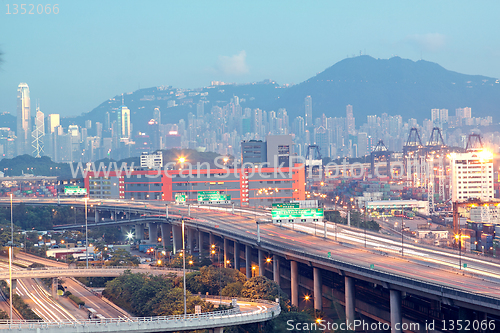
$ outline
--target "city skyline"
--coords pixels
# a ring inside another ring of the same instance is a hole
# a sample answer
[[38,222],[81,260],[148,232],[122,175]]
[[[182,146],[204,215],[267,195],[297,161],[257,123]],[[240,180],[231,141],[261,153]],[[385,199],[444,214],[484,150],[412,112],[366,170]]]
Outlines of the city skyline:
[[[265,5],[267,10],[248,4],[223,3],[219,7],[209,3],[195,2],[188,12],[184,4],[151,2],[139,8],[130,4],[121,4],[118,10],[114,3],[89,2],[85,4],[62,1],[58,15],[32,16],[27,20],[18,15],[4,15],[0,25],[2,31],[17,25],[24,37],[22,41],[12,35],[3,35],[0,44],[3,54],[2,74],[4,78],[0,84],[0,112],[13,112],[15,102],[8,97],[12,85],[30,81],[33,98],[40,101],[40,107],[50,113],[57,113],[64,117],[88,112],[102,101],[123,92],[133,91],[140,87],[170,85],[181,88],[193,88],[206,86],[213,80],[242,83],[261,81],[265,79],[276,80],[279,84],[299,83],[339,61],[353,55],[366,54],[382,58],[389,58],[396,55],[413,60],[424,59],[438,63],[451,70],[500,78],[500,68],[495,60],[500,52],[496,45],[498,24],[494,17],[498,3],[490,2],[481,7],[465,2],[421,2],[417,4],[403,4],[392,2],[353,4],[340,4],[325,2],[310,4],[277,2]],[[26,44],[39,51],[36,58],[22,51]],[[145,18],[141,26],[125,24],[128,20],[135,22],[138,14]],[[293,45],[302,40],[307,40],[307,48],[298,49]],[[254,24],[256,17],[265,20],[267,25]],[[122,49],[118,57],[109,57],[118,49]],[[162,13],[175,13],[164,20]],[[467,21],[468,25],[456,25],[457,21]],[[88,20],[93,22],[92,29],[88,29]],[[159,32],[159,38],[150,38]],[[97,81],[103,72],[107,74]],[[72,82],[62,86],[60,82]],[[433,22],[431,28],[426,22]]]

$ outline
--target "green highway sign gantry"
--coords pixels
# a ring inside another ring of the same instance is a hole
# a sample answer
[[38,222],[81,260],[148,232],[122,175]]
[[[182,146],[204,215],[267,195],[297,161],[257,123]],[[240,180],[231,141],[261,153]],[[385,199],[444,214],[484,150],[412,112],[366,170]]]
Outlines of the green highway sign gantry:
[[77,186],[65,186],[64,190],[64,194],[67,195],[86,195],[87,193],[87,192],[86,188],[80,188]]
[[185,194],[177,193],[175,195],[175,202],[180,203],[185,203],[186,201],[186,196]]
[[199,191],[197,194],[197,201],[200,202],[211,202],[209,203],[218,202],[223,202],[232,200],[230,195],[221,194],[219,191]]
[[303,219],[310,218],[324,218],[324,213],[322,208],[273,208],[272,213],[272,219],[292,219],[299,218]]

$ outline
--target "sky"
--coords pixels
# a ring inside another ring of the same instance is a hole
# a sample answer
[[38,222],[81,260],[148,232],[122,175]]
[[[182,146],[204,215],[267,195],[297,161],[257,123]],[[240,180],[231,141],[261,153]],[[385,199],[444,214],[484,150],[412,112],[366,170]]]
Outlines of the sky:
[[[38,101],[41,111],[47,114],[58,113],[62,116],[76,116],[90,111],[104,101],[117,95],[143,88],[165,85],[181,88],[196,88],[208,86],[212,80],[243,83],[272,79],[281,84],[302,82],[345,58],[363,54],[385,59],[395,56],[415,60],[424,59],[461,73],[500,77],[500,38],[499,1],[346,1],[294,1],[223,0],[93,1],[58,0],[58,14],[37,14],[37,3],[33,3],[32,15],[22,13],[19,2],[16,11],[14,2],[0,0],[0,50],[4,61],[0,65],[0,112],[16,113],[16,93],[19,82],[26,82],[30,87],[32,106]],[[32,8],[27,4],[26,13]]]

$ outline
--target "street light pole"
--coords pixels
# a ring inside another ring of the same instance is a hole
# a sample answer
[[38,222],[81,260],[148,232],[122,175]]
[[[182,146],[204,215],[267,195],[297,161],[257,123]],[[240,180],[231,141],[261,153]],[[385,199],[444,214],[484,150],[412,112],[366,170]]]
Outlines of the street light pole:
[[402,245],[401,253],[403,257],[404,255],[404,240],[403,231],[404,215],[404,211],[402,208],[401,223],[401,247]]
[[85,204],[85,224],[86,240],[85,244],[86,248],[85,254],[86,252],[86,268],[88,268],[88,230],[88,217],[87,206],[87,202],[88,198],[86,197],[84,198]]
[[364,207],[364,245],[366,249],[367,243],[367,237],[366,233],[367,227],[366,216],[367,214],[366,207]]
[[13,243],[13,196],[11,192],[10,196],[11,216],[11,244],[9,248],[9,273],[10,293],[10,301],[9,299],[10,307],[10,321],[12,325],[13,319],[13,303],[12,305],[13,299],[12,301],[13,295],[12,272],[12,253],[13,247],[12,249]]
[[185,317],[187,313],[186,296],[186,260],[185,241],[185,228],[184,219],[182,219],[182,235],[183,255],[183,293],[184,311],[184,315]]

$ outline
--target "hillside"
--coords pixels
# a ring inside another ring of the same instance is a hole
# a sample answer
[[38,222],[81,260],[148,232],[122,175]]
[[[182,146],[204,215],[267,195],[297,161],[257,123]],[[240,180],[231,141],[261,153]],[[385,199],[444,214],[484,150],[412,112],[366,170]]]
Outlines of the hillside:
[[[176,123],[182,118],[186,119],[189,111],[196,115],[196,104],[201,100],[206,101],[204,113],[209,113],[212,106],[217,105],[222,107],[228,103],[234,95],[239,97],[243,108],[260,108],[268,111],[286,107],[291,119],[299,115],[304,116],[304,98],[310,94],[313,99],[313,118],[320,117],[323,112],[329,117],[345,116],[345,105],[352,104],[359,124],[365,121],[367,115],[387,113],[391,115],[400,114],[406,119],[415,118],[419,121],[430,117],[430,108],[448,108],[452,116],[456,107],[472,107],[473,116],[493,116],[495,121],[500,120],[497,115],[500,110],[500,85],[497,79],[476,75],[467,75],[447,70],[439,65],[428,61],[413,61],[396,57],[389,59],[376,59],[369,56],[360,56],[342,60],[313,77],[295,86],[283,88],[269,79],[263,82],[240,85],[229,85],[191,89],[180,89],[172,87],[155,87],[124,94],[124,104],[130,108],[134,131],[147,131],[147,123],[153,116],[154,107],[159,107],[162,113],[162,123]],[[73,123],[83,125],[86,119],[104,123],[105,112],[109,112],[112,122],[116,117],[116,112],[122,103],[122,95],[107,100],[87,114],[74,118],[64,118],[63,126]],[[175,101],[177,106],[168,107],[169,101]]]

